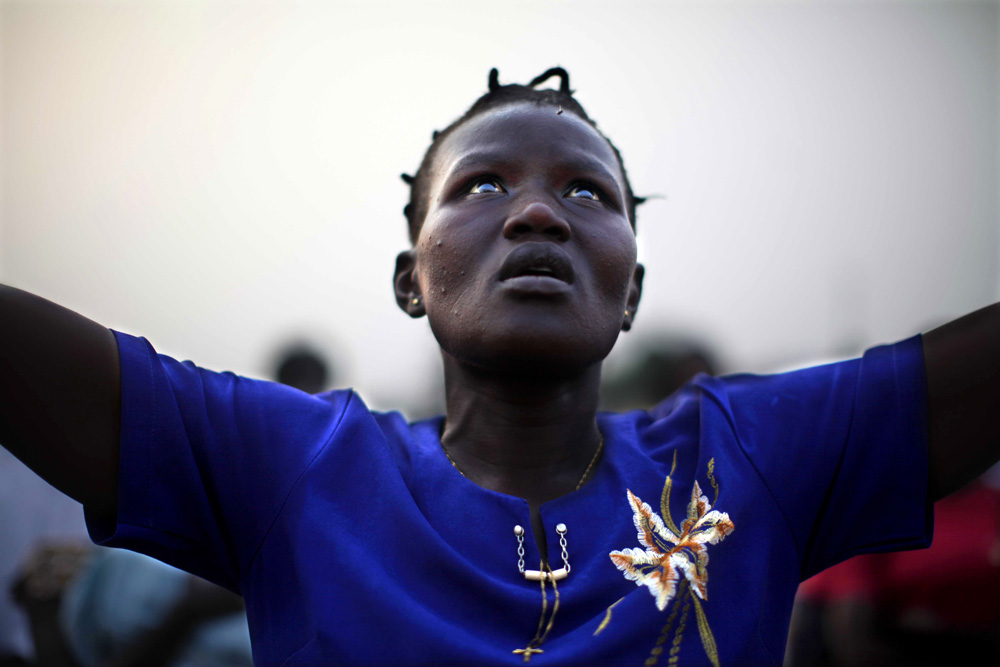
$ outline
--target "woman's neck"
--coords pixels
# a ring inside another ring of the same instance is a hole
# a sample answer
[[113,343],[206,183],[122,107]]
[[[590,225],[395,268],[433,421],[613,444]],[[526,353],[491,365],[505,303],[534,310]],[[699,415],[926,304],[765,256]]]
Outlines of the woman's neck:
[[575,490],[593,458],[601,438],[596,422],[601,364],[595,364],[576,374],[547,379],[534,374],[531,378],[487,371],[466,365],[445,354],[447,417],[441,440],[448,455],[463,474],[480,486],[526,499],[534,506]]

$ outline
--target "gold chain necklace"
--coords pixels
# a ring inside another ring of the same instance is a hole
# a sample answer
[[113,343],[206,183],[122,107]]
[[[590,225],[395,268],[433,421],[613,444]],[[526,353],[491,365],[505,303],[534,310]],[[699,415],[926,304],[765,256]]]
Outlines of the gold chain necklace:
[[[593,467],[597,461],[603,449],[604,443],[603,434],[600,434],[599,443],[595,452],[574,490],[579,490],[586,481]],[[441,447],[452,466],[464,477],[469,479],[454,460],[441,439]]]
[[[518,542],[518,570],[529,580],[536,580],[540,582],[542,601],[542,610],[535,636],[524,648],[512,651],[515,654],[522,655],[525,663],[529,662],[533,654],[539,654],[544,652],[540,647],[552,629],[555,617],[560,605],[560,596],[556,582],[568,576],[570,569],[566,540],[567,526],[561,522],[556,528],[559,535],[564,567],[555,571],[544,561],[540,562],[540,570],[524,570],[524,554],[523,545],[524,529],[519,525],[514,526],[514,532]],[[579,490],[587,480],[603,449],[604,443],[603,434],[600,435],[599,443],[594,454],[574,490]],[[546,581],[551,582],[554,595],[553,609],[546,623],[548,600],[546,591]],[[464,477],[469,479],[451,456],[441,438],[441,447],[452,466]]]

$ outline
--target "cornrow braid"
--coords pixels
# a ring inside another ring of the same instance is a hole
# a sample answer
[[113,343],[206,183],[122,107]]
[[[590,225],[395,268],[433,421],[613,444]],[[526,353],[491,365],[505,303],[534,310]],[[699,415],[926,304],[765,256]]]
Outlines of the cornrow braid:
[[[620,152],[617,148],[598,128],[596,122],[590,118],[583,107],[573,96],[567,71],[561,67],[553,67],[531,80],[529,84],[500,84],[498,69],[492,68],[488,78],[488,92],[477,99],[465,113],[443,130],[432,132],[432,142],[425,154],[415,175],[401,174],[401,178],[410,188],[410,199],[403,212],[407,220],[411,243],[415,244],[428,211],[430,171],[439,149],[444,140],[462,124],[481,113],[506,105],[528,102],[541,106],[550,106],[559,108],[558,113],[568,112],[576,115],[585,121],[607,141],[617,159],[623,175],[626,192],[626,207],[629,219],[634,231],[636,226],[636,207],[644,202],[645,198],[635,196],[632,191]],[[558,90],[535,88],[553,77],[558,77],[560,81]]]

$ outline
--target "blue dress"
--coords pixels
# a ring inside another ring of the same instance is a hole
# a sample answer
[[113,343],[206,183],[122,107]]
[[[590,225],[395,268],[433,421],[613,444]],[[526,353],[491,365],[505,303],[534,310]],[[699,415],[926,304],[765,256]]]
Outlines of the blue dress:
[[526,501],[478,487],[452,467],[439,444],[442,417],[408,424],[399,413],[372,413],[351,390],[309,395],[280,385],[207,370],[157,354],[145,340],[118,333],[123,389],[118,515],[113,523],[87,516],[94,542],[141,551],[241,593],[245,598],[256,664],[431,665],[566,665],[781,664],[794,592],[800,580],[857,553],[922,547],[930,543],[932,514],[927,497],[926,402],[920,337],[869,350],[863,358],[779,375],[699,377],[651,411],[597,415],[606,450],[589,484],[540,507],[552,570],[564,565],[555,526],[564,524],[570,575],[556,582],[530,581],[519,572],[515,525],[523,526],[525,569],[541,568]]

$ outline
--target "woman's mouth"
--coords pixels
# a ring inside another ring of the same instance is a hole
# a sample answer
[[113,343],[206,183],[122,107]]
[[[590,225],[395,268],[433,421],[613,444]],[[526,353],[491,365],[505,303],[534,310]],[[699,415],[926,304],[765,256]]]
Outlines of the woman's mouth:
[[532,285],[537,284],[542,285],[552,282],[562,283],[566,285],[572,284],[575,277],[571,261],[565,251],[552,242],[532,242],[519,245],[508,254],[501,267],[498,278],[502,282],[517,281],[517,284]]

